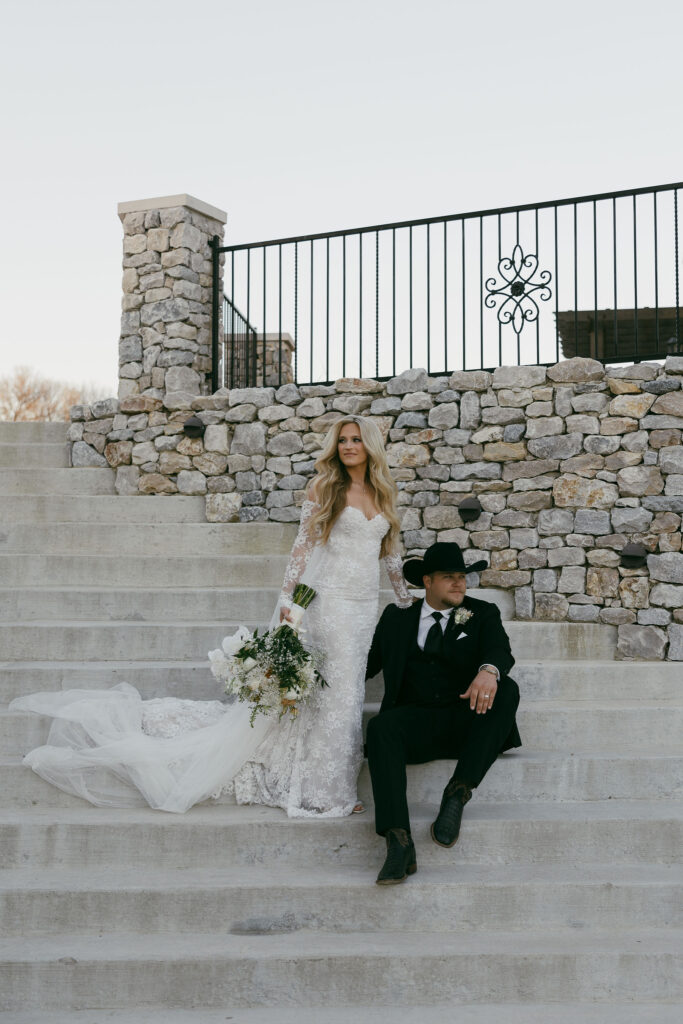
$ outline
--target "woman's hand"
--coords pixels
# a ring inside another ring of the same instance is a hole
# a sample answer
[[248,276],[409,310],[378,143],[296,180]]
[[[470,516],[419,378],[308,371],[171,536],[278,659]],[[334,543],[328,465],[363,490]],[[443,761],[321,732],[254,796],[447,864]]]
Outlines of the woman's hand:
[[289,608],[285,606],[283,606],[280,611],[280,623],[286,620],[291,623],[293,621],[292,619],[291,612]]

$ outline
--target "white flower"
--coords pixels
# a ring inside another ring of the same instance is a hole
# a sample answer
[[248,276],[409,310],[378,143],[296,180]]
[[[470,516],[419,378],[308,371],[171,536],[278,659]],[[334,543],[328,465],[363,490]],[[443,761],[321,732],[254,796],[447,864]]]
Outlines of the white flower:
[[233,656],[237,653],[247,640],[251,639],[252,633],[244,626],[240,626],[233,635],[225,637],[222,642],[222,648],[226,655]]
[[459,608],[454,612],[453,619],[454,624],[459,625],[463,625],[473,616],[473,612],[467,609],[463,608]]
[[312,661],[308,661],[302,670],[302,674],[309,684],[313,683],[315,679],[316,670],[314,665]]
[[257,665],[257,661],[254,658],[248,657],[242,660],[242,666],[245,671],[249,672]]
[[209,652],[208,657],[212,674],[217,678],[224,681],[230,673],[230,663],[226,658],[222,650],[218,649]]

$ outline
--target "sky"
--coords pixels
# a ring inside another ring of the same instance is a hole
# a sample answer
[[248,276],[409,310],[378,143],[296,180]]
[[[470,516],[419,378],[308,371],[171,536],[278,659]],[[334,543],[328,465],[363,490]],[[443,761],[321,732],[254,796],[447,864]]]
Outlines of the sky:
[[236,243],[667,183],[683,179],[680,67],[681,5],[667,0],[578,0],[568,3],[443,0],[238,0],[1,0],[0,16],[0,137],[4,200],[2,204],[0,377],[22,364],[54,378],[116,394],[121,281],[121,233],[117,202],[187,192],[228,212],[226,242]]

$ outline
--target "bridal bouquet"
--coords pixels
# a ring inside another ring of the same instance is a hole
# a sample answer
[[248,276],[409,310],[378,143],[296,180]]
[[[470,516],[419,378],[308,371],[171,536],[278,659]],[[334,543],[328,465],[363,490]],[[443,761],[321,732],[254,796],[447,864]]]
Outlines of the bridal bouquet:
[[277,627],[260,634],[257,629],[253,634],[244,626],[240,626],[235,634],[225,638],[220,649],[209,652],[210,667],[214,676],[224,683],[226,693],[252,705],[251,725],[258,713],[281,716],[288,714],[295,716],[310,690],[315,685],[322,687],[328,685],[318,670],[322,660],[319,652],[307,650],[298,636],[303,614],[315,596],[315,590],[300,583],[293,592],[292,623],[284,622]]

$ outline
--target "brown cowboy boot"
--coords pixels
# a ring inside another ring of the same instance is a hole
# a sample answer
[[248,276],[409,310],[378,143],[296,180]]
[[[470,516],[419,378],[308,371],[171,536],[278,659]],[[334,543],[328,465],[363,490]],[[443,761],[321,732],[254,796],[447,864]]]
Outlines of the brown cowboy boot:
[[459,836],[462,814],[464,806],[471,798],[472,792],[468,785],[453,778],[445,788],[437,817],[431,827],[431,835],[435,843],[443,847],[450,848],[456,843]]

